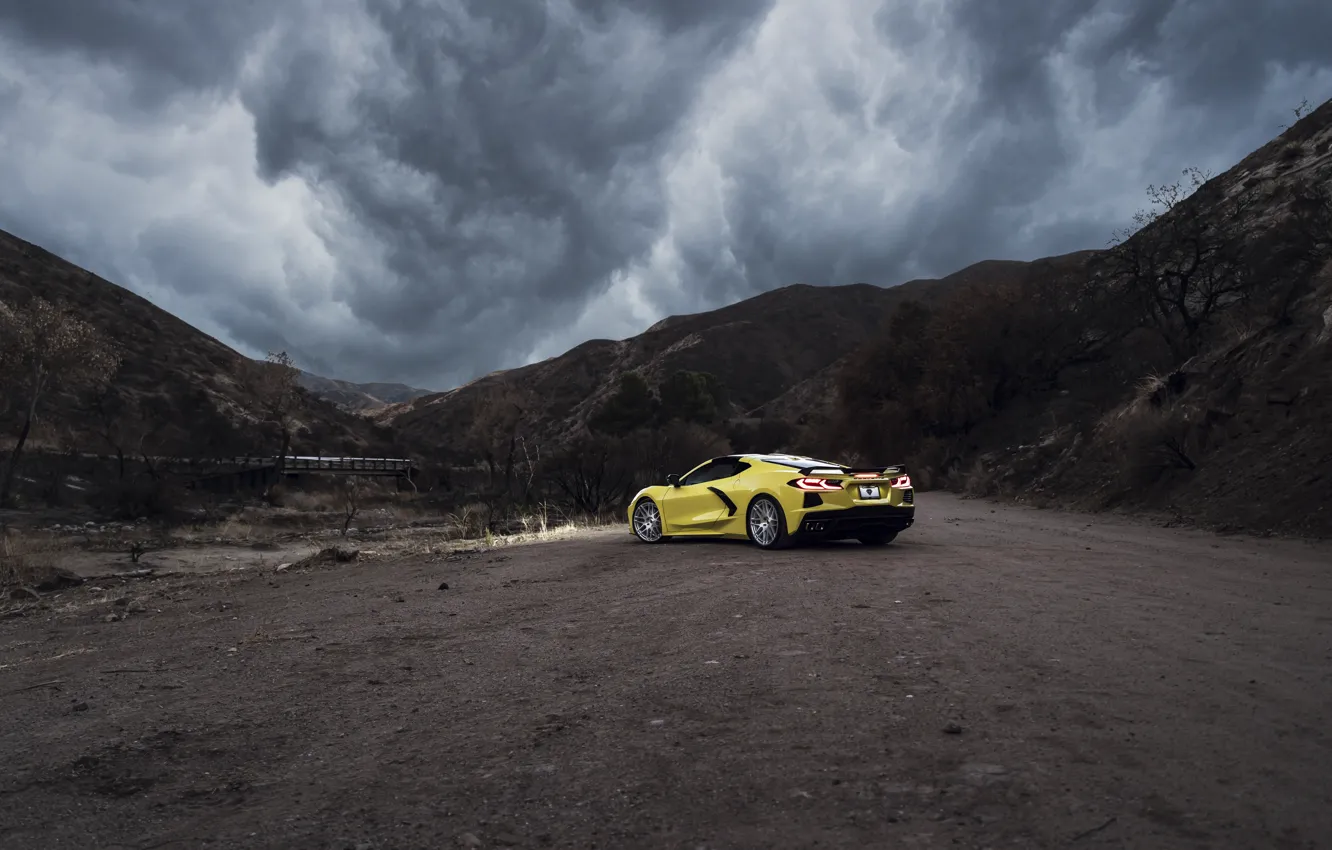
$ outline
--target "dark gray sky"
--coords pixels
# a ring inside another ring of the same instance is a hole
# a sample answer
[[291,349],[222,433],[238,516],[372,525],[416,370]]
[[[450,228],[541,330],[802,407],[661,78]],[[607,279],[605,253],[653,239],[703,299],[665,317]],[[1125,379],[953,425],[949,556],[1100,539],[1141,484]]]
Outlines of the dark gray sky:
[[881,283],[945,274],[985,257],[1024,259],[1101,245],[1142,205],[1146,183],[1173,180],[1186,165],[1221,171],[1277,133],[1303,98],[1315,105],[1332,96],[1332,6],[1327,0],[721,0],[0,0],[0,226],[127,286],[249,354],[285,347],[309,370],[351,380],[398,380],[435,389],[562,352],[587,338],[632,336],[667,314],[705,310],[790,283]]

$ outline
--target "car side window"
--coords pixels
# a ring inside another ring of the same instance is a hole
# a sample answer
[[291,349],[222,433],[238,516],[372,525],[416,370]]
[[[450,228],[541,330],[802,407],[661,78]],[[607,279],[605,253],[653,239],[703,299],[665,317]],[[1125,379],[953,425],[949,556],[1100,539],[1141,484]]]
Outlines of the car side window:
[[680,482],[682,486],[694,485],[710,481],[715,480],[717,469],[721,461],[712,461],[684,477]]
[[722,480],[735,476],[748,467],[747,464],[740,463],[732,459],[723,459],[714,461],[687,477],[682,483],[686,485],[707,483]]
[[735,462],[730,460],[716,462],[707,480],[710,481],[716,481],[728,478],[735,474]]

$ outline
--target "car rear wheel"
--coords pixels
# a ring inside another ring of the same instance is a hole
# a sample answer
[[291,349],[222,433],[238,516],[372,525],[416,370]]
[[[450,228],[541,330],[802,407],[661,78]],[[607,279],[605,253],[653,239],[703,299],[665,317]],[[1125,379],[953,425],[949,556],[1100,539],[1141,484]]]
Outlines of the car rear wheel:
[[786,526],[784,513],[775,499],[765,495],[760,495],[751,502],[748,508],[746,522],[749,539],[762,549],[776,549],[785,548],[790,545],[790,538]]
[[659,543],[666,539],[663,533],[662,519],[660,511],[656,504],[650,499],[645,498],[640,501],[635,508],[633,515],[633,531],[640,541],[647,543]]
[[893,541],[897,535],[897,532],[877,532],[860,535],[858,539],[863,545],[878,546],[885,545]]

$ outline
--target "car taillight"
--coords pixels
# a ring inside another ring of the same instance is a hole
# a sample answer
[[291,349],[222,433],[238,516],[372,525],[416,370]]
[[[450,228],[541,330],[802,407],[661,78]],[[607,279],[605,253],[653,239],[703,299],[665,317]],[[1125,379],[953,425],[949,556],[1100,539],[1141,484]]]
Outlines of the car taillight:
[[799,489],[807,491],[834,491],[842,489],[841,483],[824,479],[806,477],[790,482]]
[[896,488],[911,488],[912,484],[909,475],[904,475],[891,481],[889,486]]
[[869,472],[867,473],[856,473],[853,477],[857,479],[869,479],[878,478],[880,474],[878,473]]

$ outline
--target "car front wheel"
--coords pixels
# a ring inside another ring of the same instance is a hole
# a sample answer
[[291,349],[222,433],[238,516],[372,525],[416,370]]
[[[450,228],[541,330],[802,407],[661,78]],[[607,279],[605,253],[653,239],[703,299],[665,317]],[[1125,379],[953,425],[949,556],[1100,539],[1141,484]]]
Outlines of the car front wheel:
[[747,513],[747,527],[749,539],[761,549],[776,549],[785,548],[790,545],[790,538],[786,526],[784,513],[777,501],[770,496],[760,495],[750,503]]
[[659,509],[655,503],[650,499],[645,498],[640,501],[635,508],[633,515],[633,530],[636,537],[641,541],[647,543],[659,543],[666,539],[663,533],[662,517]]

